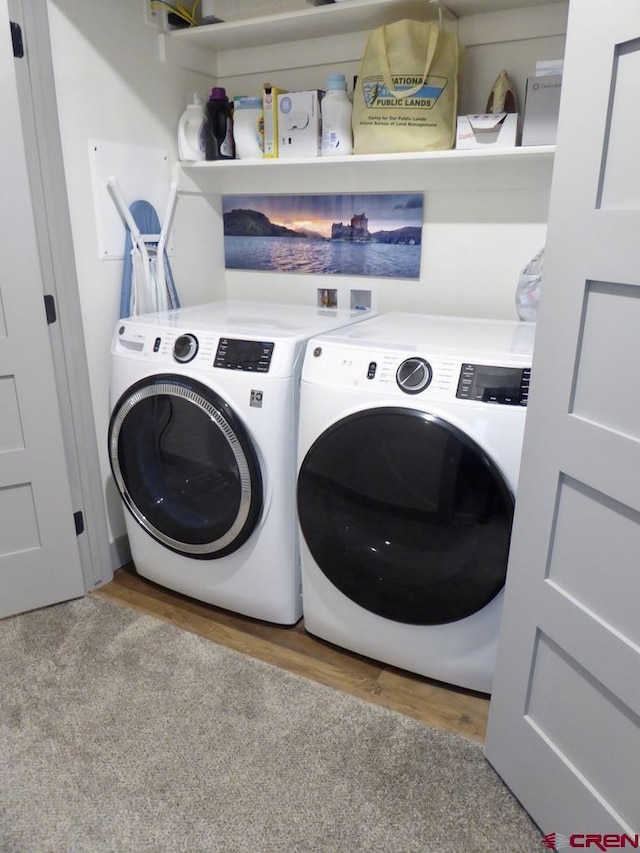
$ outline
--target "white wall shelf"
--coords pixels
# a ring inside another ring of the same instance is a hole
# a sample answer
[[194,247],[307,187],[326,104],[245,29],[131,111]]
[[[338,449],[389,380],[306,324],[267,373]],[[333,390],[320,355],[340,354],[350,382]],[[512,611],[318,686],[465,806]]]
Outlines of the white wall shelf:
[[438,17],[438,6],[436,0],[349,0],[345,2],[308,8],[295,11],[171,31],[167,34],[172,41],[188,43],[193,46],[215,52],[266,45],[280,44],[372,29],[404,17],[412,17],[422,20]]
[[[438,17],[438,0],[348,0],[344,2],[307,8],[302,10],[171,31],[167,35],[170,40],[215,52],[267,45],[279,44],[369,30],[402,18],[433,19]],[[551,5],[564,0],[447,0],[442,4],[455,18],[528,7]]]
[[514,190],[548,189],[550,185],[555,146],[484,150],[444,151],[405,154],[369,155],[297,159],[213,161],[179,164],[179,192],[184,193],[209,194],[267,194],[290,193],[305,194],[330,193],[397,192],[425,191],[460,190],[488,191],[501,189]]
[[[339,66],[350,62],[356,64],[362,56],[368,33],[378,26],[403,18],[437,19],[439,6],[437,0],[347,0],[338,3],[313,7],[308,5],[293,11],[169,31],[163,28],[159,36],[161,58],[176,66],[196,71],[216,79],[244,78],[248,75],[259,74],[263,81],[280,75],[283,70],[300,69],[304,74],[309,67]],[[513,42],[522,40],[526,47],[522,61],[526,70],[519,82],[520,86],[533,70],[538,54],[537,40],[556,36],[565,37],[569,0],[443,0],[444,18],[457,24],[458,37],[465,49],[479,45],[502,43],[504,58],[486,60],[496,65],[492,80],[479,83],[483,88],[490,86],[501,66],[512,69],[518,64],[511,52]],[[554,56],[563,56],[559,46],[551,51]],[[256,87],[256,80],[248,84]]]

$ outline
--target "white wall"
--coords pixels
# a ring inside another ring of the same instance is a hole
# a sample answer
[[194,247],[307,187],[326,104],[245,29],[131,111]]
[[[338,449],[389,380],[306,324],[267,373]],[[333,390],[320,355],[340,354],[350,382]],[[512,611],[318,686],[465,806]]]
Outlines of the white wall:
[[[176,127],[191,91],[207,92],[214,79],[173,67],[159,60],[157,29],[145,23],[143,0],[113,0],[100,4],[77,0],[50,0],[49,10],[54,72],[77,269],[98,442],[104,478],[111,535],[114,540],[125,533],[123,511],[110,474],[106,450],[109,409],[110,342],[118,317],[122,267],[122,261],[99,259],[88,149],[88,139],[168,150],[171,160],[177,158]],[[182,304],[190,304],[224,296],[223,281],[212,266],[220,263],[212,249],[211,232],[218,220],[206,200],[190,197],[178,201],[173,232],[174,253],[171,264]]]

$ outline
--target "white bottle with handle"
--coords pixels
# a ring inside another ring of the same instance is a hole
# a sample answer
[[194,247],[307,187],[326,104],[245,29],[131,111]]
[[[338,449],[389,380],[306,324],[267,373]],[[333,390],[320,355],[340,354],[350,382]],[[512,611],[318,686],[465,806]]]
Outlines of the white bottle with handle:
[[192,103],[188,105],[180,118],[178,128],[178,152],[180,161],[199,161],[205,159],[206,130],[206,112],[202,95],[194,93]]
[[352,131],[352,104],[348,97],[346,80],[344,74],[330,74],[328,80],[325,94],[322,100],[321,110],[322,124],[321,156],[331,156],[348,155],[352,153],[353,146]]

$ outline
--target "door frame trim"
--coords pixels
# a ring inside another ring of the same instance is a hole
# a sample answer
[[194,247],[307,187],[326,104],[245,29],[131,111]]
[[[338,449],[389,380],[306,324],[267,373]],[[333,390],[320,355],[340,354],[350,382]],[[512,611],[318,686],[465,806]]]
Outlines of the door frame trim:
[[114,567],[110,547],[103,485],[100,467],[74,251],[57,106],[50,38],[47,0],[9,0],[10,17],[22,25],[26,48],[26,57],[14,61],[24,64],[22,72],[17,69],[20,108],[27,161],[30,165],[29,178],[45,293],[53,296],[57,303],[57,322],[49,326],[56,384],[64,435],[67,469],[74,508],[83,512],[85,531],[77,537],[86,591],[112,580]]

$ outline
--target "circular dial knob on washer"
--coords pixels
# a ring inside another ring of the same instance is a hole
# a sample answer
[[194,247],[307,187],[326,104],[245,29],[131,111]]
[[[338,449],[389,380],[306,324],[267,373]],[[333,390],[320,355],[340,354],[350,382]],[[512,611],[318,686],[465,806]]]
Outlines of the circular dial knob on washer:
[[178,337],[174,343],[173,352],[173,356],[175,360],[182,364],[190,362],[197,355],[199,343],[194,334],[185,334]]
[[429,363],[425,359],[416,357],[412,357],[407,359],[400,364],[396,374],[396,381],[401,390],[409,394],[416,394],[427,388],[432,379],[432,369]]

